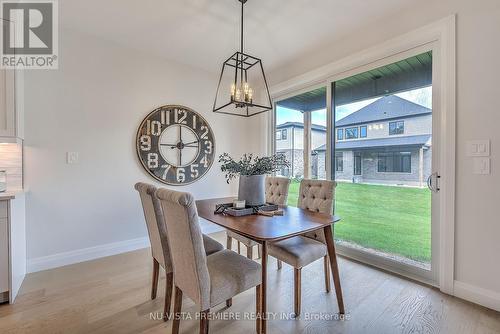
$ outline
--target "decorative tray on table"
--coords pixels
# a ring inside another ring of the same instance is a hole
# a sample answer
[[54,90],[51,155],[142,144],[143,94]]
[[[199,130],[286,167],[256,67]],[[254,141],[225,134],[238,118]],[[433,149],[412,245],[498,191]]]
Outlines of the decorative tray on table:
[[215,213],[223,214],[227,214],[233,216],[244,216],[248,215],[257,214],[261,211],[265,212],[267,211],[272,212],[278,210],[278,205],[270,204],[266,204],[258,206],[250,206],[248,205],[243,208],[235,208],[232,203],[225,203],[221,204],[216,205]]

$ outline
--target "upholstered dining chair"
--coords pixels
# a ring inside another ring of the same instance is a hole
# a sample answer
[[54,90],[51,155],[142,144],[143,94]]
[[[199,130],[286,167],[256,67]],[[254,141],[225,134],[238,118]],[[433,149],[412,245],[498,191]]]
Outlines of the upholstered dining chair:
[[[145,218],[150,241],[153,260],[153,269],[151,293],[151,299],[155,299],[157,294],[159,271],[160,266],[165,270],[166,276],[165,300],[164,309],[164,321],[168,320],[168,316],[170,312],[171,299],[173,286],[173,273],[170,256],[168,249],[168,244],[165,223],[160,202],[155,195],[157,188],[151,184],[139,183],[135,184],[135,189],[139,192]],[[203,235],[203,241],[206,253],[209,255],[224,249],[222,245],[210,237]]]
[[[274,204],[279,205],[286,205],[288,197],[288,192],[290,183],[290,179],[283,177],[266,177],[265,183],[265,187],[266,203]],[[238,253],[240,253],[240,243],[246,246],[247,254],[247,258],[253,259],[253,246],[260,246],[257,242],[249,239],[241,235],[231,231],[227,231],[227,249],[232,250],[232,239],[236,239],[238,243]],[[258,249],[260,259],[260,247]]]
[[[326,241],[323,230],[318,230],[304,235],[294,237],[284,240],[270,243],[268,247],[268,254],[294,267],[294,312],[296,317],[300,316],[301,308],[301,271],[303,267],[323,257],[324,261],[325,287],[327,292],[330,292],[330,272],[329,268]],[[302,209],[328,214],[332,214],[333,208],[334,192],[336,183],[333,181],[303,179],[300,184],[298,202],[298,207]]]
[[[229,250],[225,250],[206,256],[204,245],[198,219],[197,209],[192,194],[165,189],[158,189],[155,195],[160,199],[166,224],[174,275],[175,292],[174,305],[174,316],[171,333],[175,334],[179,332],[182,297],[184,293],[197,304],[200,311],[200,333],[208,333],[209,324],[208,319],[210,308],[230,299],[234,296],[256,286],[256,312],[260,314],[260,300],[261,266],[257,263]],[[259,329],[259,317],[257,317],[257,329]]]

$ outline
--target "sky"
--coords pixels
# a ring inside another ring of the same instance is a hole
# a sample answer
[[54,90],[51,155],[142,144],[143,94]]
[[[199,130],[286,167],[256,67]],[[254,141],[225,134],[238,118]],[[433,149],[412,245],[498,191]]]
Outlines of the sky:
[[[427,87],[395,94],[397,96],[418,104],[422,105],[428,108],[432,108],[432,86]],[[365,100],[336,107],[336,119],[337,121],[362,108],[379,99],[379,98]],[[303,122],[303,117],[302,112],[277,106],[276,124],[281,124],[285,122]],[[311,113],[312,123],[315,124],[326,126],[326,109],[315,111]]]

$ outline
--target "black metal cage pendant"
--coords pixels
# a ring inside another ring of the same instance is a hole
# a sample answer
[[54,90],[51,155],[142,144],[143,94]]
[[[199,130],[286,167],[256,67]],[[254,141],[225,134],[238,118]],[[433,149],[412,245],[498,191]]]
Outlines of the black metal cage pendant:
[[244,5],[247,0],[238,0],[241,4],[241,50],[235,53],[223,63],[214,103],[213,111],[219,113],[248,117],[262,113],[272,109],[272,103],[266,78],[261,59],[252,56],[243,52],[243,21]]

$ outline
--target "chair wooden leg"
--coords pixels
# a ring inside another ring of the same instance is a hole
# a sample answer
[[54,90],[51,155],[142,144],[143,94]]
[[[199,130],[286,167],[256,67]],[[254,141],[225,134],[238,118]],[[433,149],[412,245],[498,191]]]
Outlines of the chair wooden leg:
[[253,246],[247,246],[247,258],[252,260],[253,258]]
[[155,299],[157,294],[158,281],[159,275],[159,263],[154,257],[153,260],[153,265],[152,282],[151,295],[151,299]]
[[267,241],[262,241],[262,251],[261,266],[262,270],[261,275],[261,307],[260,311],[261,317],[261,334],[267,334],[267,275],[268,253],[268,248]]
[[261,306],[262,308],[261,299],[261,285],[258,285],[256,288],[256,332],[259,334],[260,334],[261,330]]
[[331,226],[328,226],[323,229],[325,237],[328,250],[328,255],[330,262],[330,266],[333,273],[334,289],[335,287],[336,292],[339,311],[341,315],[345,314],[345,310],[343,300],[343,296],[340,281],[340,277],[336,255],[335,246],[333,235],[333,231]]
[[294,311],[295,317],[299,317],[301,310],[301,268],[297,269],[298,268],[294,268]]
[[327,293],[329,293],[331,288],[330,281],[330,276],[329,261],[328,256],[325,256],[324,259],[324,265],[325,283],[325,288]]
[[174,306],[174,310],[172,328],[172,334],[178,334],[179,332],[180,322],[182,314],[181,315],[182,301],[182,290],[180,290],[176,285],[175,287]]
[[206,311],[202,311],[200,315],[200,328],[199,333],[202,334],[208,334],[209,332],[209,310],[204,310]]
[[232,306],[232,298],[226,300],[226,305],[228,308]]
[[240,250],[241,245],[240,241],[237,242],[237,246],[238,254],[242,253],[241,252],[241,248]]
[[163,320],[166,321],[170,318],[170,313],[172,296],[173,286],[173,272],[171,272],[166,274],[165,298],[164,307],[164,316]]
[[281,260],[277,260],[277,266],[278,270],[281,270],[282,268],[282,261]]
[[228,236],[227,235],[226,248],[229,250],[233,249],[232,248],[232,237]]

